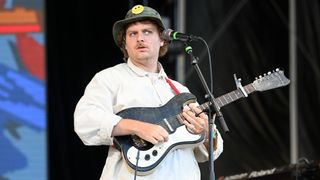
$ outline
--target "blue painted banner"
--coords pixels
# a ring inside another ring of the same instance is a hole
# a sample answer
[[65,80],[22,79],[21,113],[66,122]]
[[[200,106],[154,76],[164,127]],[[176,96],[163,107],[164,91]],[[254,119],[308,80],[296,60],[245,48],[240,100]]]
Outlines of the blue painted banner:
[[4,0],[0,5],[0,179],[13,180],[20,179],[29,180],[42,180],[47,179],[47,171],[46,126],[45,68],[44,41],[43,22],[41,22],[43,13],[42,0],[21,1],[17,0]]

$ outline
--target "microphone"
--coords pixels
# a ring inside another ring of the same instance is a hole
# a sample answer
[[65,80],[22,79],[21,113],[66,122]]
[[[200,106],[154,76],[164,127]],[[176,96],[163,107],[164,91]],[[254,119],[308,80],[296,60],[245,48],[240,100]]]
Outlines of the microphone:
[[162,31],[161,36],[164,39],[169,41],[173,40],[177,40],[185,42],[188,42],[198,40],[201,38],[196,36],[191,35],[187,35],[183,33],[178,32],[171,29],[166,29]]

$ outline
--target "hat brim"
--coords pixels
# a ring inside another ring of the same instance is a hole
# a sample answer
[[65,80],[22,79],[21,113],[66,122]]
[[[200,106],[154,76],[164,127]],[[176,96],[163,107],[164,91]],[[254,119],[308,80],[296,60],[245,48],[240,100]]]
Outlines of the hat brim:
[[147,16],[142,16],[129,18],[122,20],[120,20],[114,23],[113,28],[113,38],[117,46],[119,46],[117,38],[119,33],[127,24],[132,23],[138,21],[147,20],[151,20],[156,22],[161,28],[165,29],[165,27],[161,20],[160,20],[157,18],[150,17],[149,15],[145,15]]

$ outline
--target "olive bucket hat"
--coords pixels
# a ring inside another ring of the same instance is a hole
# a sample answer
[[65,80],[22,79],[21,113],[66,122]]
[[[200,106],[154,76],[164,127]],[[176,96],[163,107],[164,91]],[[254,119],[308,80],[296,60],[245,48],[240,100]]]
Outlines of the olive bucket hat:
[[113,26],[113,37],[115,42],[118,47],[119,45],[117,38],[117,37],[119,33],[127,24],[132,23],[136,21],[146,20],[147,19],[155,21],[161,28],[165,29],[165,27],[160,15],[157,11],[152,8],[145,6],[139,5],[135,5],[133,8],[128,11],[124,19],[122,20],[116,21]]

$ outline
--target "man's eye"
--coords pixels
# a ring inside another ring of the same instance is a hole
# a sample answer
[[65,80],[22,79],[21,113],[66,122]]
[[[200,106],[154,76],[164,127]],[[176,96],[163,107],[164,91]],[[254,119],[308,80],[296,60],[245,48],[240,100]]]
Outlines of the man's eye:
[[135,33],[130,33],[128,34],[130,37],[134,37],[135,35]]
[[145,33],[143,34],[147,35],[151,34],[151,31],[146,30],[142,32]]

